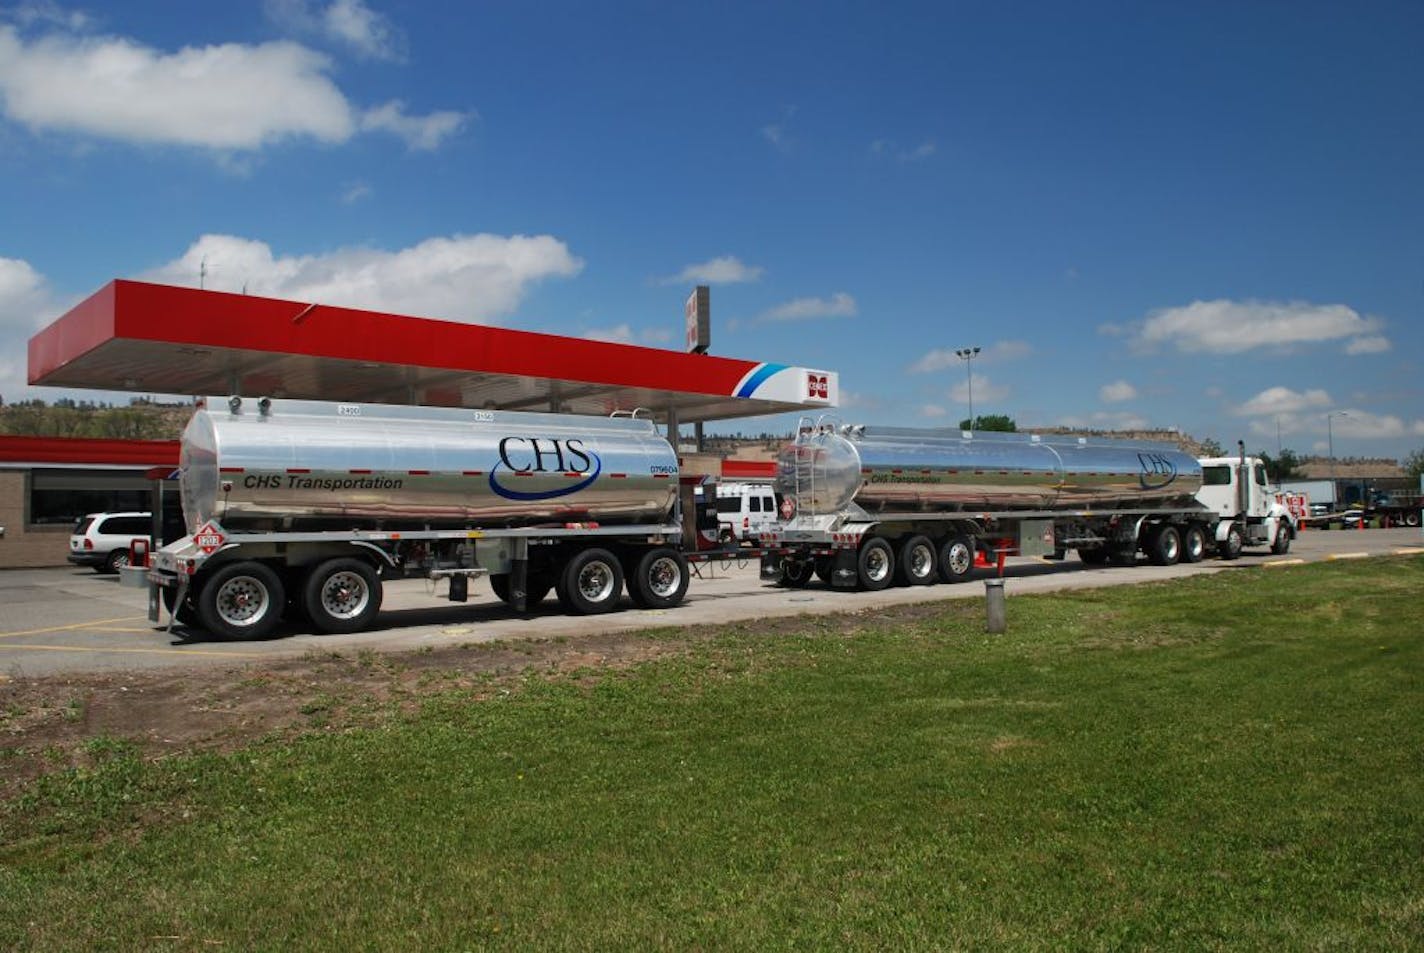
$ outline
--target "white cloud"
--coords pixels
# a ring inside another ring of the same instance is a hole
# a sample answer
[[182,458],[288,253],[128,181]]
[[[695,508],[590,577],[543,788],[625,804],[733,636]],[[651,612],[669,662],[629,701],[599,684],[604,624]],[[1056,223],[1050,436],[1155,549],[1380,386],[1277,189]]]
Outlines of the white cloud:
[[1354,338],[1350,341],[1345,350],[1346,355],[1358,355],[1384,353],[1392,350],[1392,344],[1389,339],[1381,335],[1372,335]]
[[665,345],[672,340],[672,331],[663,329],[643,329],[635,332],[630,324],[625,322],[610,328],[590,329],[582,335],[585,339],[617,343],[638,343],[646,346]]
[[935,143],[927,140],[915,147],[908,149],[902,148],[892,140],[880,139],[872,142],[870,150],[874,155],[888,157],[903,163],[909,163],[921,161],[934,155],[938,151]]
[[792,149],[793,142],[788,131],[788,127],[797,110],[795,106],[784,106],[781,111],[781,117],[779,121],[763,125],[760,131],[763,138],[779,151],[788,152]]
[[9,17],[25,28],[37,25],[57,26],[67,30],[76,31],[87,29],[92,21],[88,15],[79,11],[67,10],[51,0],[40,0],[40,2],[27,2],[9,10]]
[[764,272],[763,267],[747,265],[735,256],[720,256],[701,263],[689,264],[677,274],[661,279],[660,283],[665,285],[682,284],[728,284],[754,282],[759,280]]
[[[977,363],[995,363],[1024,358],[1032,353],[1032,347],[1026,342],[1019,340],[1008,340],[995,343],[981,349],[979,354],[972,359]],[[914,374],[938,372],[965,362],[955,354],[955,348],[936,348],[924,354],[908,367],[907,371]]]
[[200,269],[206,269],[205,288],[214,289],[470,322],[489,322],[514,310],[532,285],[547,278],[576,276],[584,263],[552,236],[502,236],[486,234],[432,238],[395,252],[366,248],[346,248],[319,255],[278,257],[266,243],[234,236],[208,234],[195,241],[181,257],[143,275],[146,280],[196,287]]
[[1259,393],[1231,412],[1238,416],[1269,416],[1298,413],[1305,410],[1315,408],[1329,408],[1332,404],[1332,399],[1326,391],[1319,389],[1297,392],[1282,386],[1275,386]]
[[372,10],[361,0],[335,0],[323,9],[305,0],[267,0],[265,7],[268,17],[280,26],[291,31],[318,36],[337,43],[366,58],[399,62],[405,58],[406,41],[404,35],[383,15]]
[[841,317],[851,317],[857,315],[857,306],[853,296],[839,291],[828,298],[808,297],[798,298],[768,310],[761,315],[761,320],[772,321],[789,321]]
[[[1009,397],[1011,389],[1006,386],[994,384],[988,376],[977,374],[972,374],[972,395],[975,401],[980,404],[976,416],[984,412],[983,402],[1003,401]],[[971,393],[969,381],[960,381],[951,387],[950,396],[956,402],[968,403]]]
[[255,45],[228,43],[163,52],[120,37],[93,38],[54,34],[26,42],[10,27],[0,26],[0,91],[5,117],[38,132],[60,132],[140,144],[174,145],[223,151],[252,151],[277,142],[297,138],[339,145],[362,131],[384,131],[402,137],[412,149],[430,149],[459,128],[468,117],[464,113],[438,112],[423,117],[407,115],[398,101],[363,111],[352,105],[330,77],[331,61],[325,56],[289,40]]
[[371,197],[374,193],[372,187],[366,182],[355,182],[346,187],[343,191],[340,198],[342,204],[352,205]]
[[1373,439],[1392,439],[1424,435],[1424,419],[1407,420],[1391,414],[1379,414],[1353,407],[1340,412],[1331,412],[1328,423],[1326,413],[1322,411],[1283,413],[1277,417],[1261,417],[1251,422],[1250,429],[1253,435],[1273,439],[1276,435],[1278,426],[1281,435],[1309,435],[1322,437],[1315,448],[1324,451],[1332,440],[1338,452],[1342,441]]
[[1124,380],[1119,380],[1102,386],[1099,390],[1099,399],[1106,403],[1118,403],[1136,399],[1138,395],[1138,391],[1131,383]]
[[[1318,305],[1304,302],[1235,301],[1220,299],[1154,311],[1135,328],[1134,344],[1146,350],[1161,345],[1174,345],[1178,351],[1235,354],[1258,348],[1285,347],[1296,344],[1316,343],[1366,335],[1379,329],[1383,323],[1377,318],[1367,317],[1344,305]],[[1099,330],[1103,333],[1117,333],[1116,326],[1104,325]]]
[[59,298],[41,274],[24,260],[0,258],[0,397],[9,402],[44,393],[28,386],[28,339],[65,310],[72,302]]
[[28,333],[41,327],[52,315],[53,296],[44,278],[25,261],[16,259],[0,258],[0,328],[20,329]]
[[1056,426],[1079,430],[1124,431],[1136,431],[1158,429],[1151,426],[1147,419],[1135,413],[1123,411],[1114,412],[1098,411],[1086,417],[1078,415],[1067,415],[1057,418]]
[[457,132],[472,115],[454,111],[437,111],[424,116],[413,116],[406,114],[404,103],[394,100],[381,106],[369,109],[361,116],[360,127],[362,131],[383,131],[388,132],[404,140],[410,149],[418,151],[433,151],[447,138]]

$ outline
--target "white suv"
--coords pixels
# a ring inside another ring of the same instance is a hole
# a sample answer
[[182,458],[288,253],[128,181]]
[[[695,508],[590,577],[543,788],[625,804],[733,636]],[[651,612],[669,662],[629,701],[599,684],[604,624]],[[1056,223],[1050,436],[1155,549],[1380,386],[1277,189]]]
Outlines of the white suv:
[[115,573],[129,564],[130,545],[135,538],[141,538],[147,543],[151,542],[152,520],[151,514],[146,512],[91,513],[79,520],[70,538],[69,563],[91,566],[98,572]]

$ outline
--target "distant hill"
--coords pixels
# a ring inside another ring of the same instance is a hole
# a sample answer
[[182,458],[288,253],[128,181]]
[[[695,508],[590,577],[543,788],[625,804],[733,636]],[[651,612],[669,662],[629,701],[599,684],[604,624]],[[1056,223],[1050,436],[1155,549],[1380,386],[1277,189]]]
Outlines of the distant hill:
[[36,400],[0,406],[0,434],[18,436],[42,436],[51,437],[168,440],[177,440],[193,411],[190,404],[163,404],[140,400],[125,406],[118,406],[63,400],[50,404]]

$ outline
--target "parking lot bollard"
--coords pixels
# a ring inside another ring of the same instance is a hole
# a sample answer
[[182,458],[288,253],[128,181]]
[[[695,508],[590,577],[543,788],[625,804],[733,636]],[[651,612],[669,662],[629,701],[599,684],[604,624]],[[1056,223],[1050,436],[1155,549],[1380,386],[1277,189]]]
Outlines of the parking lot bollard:
[[1004,585],[1005,580],[1001,578],[985,579],[986,607],[986,632],[993,634],[999,634],[1006,631],[1006,603]]

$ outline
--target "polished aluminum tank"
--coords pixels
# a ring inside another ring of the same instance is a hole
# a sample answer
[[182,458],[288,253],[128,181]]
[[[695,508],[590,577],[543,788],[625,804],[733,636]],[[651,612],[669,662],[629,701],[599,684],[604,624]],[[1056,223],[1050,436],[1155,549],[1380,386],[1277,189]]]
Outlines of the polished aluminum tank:
[[1168,445],[1038,435],[854,426],[836,429],[825,427],[802,434],[779,453],[776,491],[794,500],[797,515],[837,513],[853,502],[869,513],[1072,508],[1099,505],[1188,503],[1202,484],[1202,470],[1196,459]]
[[320,529],[508,527],[587,522],[606,524],[661,524],[669,517],[677,492],[677,458],[650,420],[439,408],[214,397],[195,413],[182,437],[180,489],[190,533],[214,517],[227,529]]

